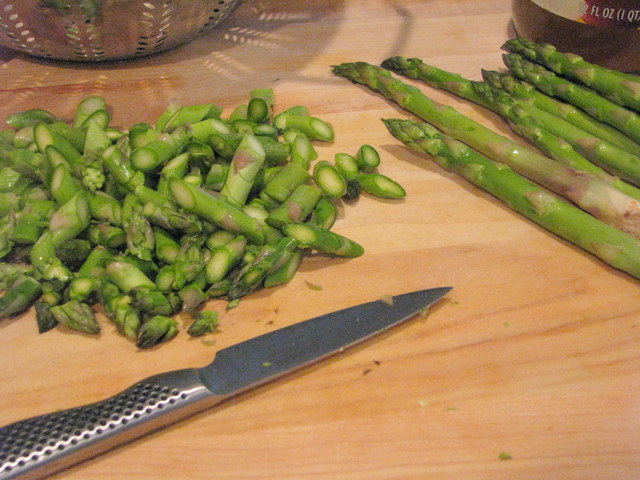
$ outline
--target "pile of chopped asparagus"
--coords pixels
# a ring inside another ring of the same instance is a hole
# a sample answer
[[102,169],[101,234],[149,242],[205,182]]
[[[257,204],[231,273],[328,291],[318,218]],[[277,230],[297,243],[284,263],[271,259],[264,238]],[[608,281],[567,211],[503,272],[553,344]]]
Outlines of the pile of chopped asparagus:
[[[593,254],[614,267],[640,279],[640,78],[589,63],[579,56],[560,52],[551,45],[535,43],[522,37],[505,42],[504,71],[482,71],[483,81],[473,81],[430,65],[417,58],[393,57],[376,66],[363,62],[346,63],[332,67],[334,73],[379,93],[422,120],[384,119],[384,124],[392,135],[413,150],[431,157],[444,168],[453,171],[493,195],[516,211],[561,237]],[[518,142],[497,133],[448,106],[432,100],[420,89],[393,76],[392,72],[448,92],[487,108],[503,117],[515,133],[527,141]]]
[[223,109],[214,104],[180,106],[172,103],[153,125],[141,122],[123,130],[112,126],[109,108],[101,96],[86,97],[78,106],[72,120],[66,121],[47,111],[35,109],[12,114],[0,134],[0,287],[6,291],[0,299],[0,318],[17,315],[34,305],[39,332],[45,332],[59,325],[90,334],[99,334],[98,305],[122,335],[131,339],[141,348],[149,348],[173,338],[179,330],[176,314],[181,313],[194,319],[186,331],[194,337],[217,330],[218,313],[204,308],[210,298],[228,299],[227,309],[236,305],[241,298],[255,290],[289,283],[306,252],[354,258],[364,253],[362,245],[331,230],[336,220],[340,199],[356,199],[362,192],[384,198],[403,198],[406,192],[398,183],[378,172],[380,156],[375,148],[365,144],[356,152],[336,154],[333,162],[319,158],[314,142],[334,142],[334,130],[330,123],[314,116],[302,105],[274,114],[274,92],[270,88],[251,90],[248,101],[223,116]]

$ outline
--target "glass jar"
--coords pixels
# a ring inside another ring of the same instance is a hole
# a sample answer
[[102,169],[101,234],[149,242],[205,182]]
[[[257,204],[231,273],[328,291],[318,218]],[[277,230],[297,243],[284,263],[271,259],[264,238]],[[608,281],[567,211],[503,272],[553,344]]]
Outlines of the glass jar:
[[512,0],[513,22],[517,35],[536,41],[551,43],[560,51],[575,53],[584,57],[587,61],[623,71],[640,71],[640,0]]

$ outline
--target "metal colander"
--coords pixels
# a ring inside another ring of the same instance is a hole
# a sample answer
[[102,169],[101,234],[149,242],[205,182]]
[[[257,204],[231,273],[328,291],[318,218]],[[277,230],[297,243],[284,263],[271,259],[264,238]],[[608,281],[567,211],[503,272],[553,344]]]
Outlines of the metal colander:
[[166,50],[189,41],[198,35],[214,28],[240,4],[243,0],[0,0],[0,45],[32,55],[49,59],[94,62],[140,57]]

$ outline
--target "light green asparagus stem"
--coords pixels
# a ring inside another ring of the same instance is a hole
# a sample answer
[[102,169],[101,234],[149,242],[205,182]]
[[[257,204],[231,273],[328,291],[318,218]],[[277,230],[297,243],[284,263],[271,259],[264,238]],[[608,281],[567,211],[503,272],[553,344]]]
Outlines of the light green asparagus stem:
[[83,162],[81,153],[72,142],[67,139],[53,130],[50,124],[39,123],[34,126],[34,139],[40,153],[45,154],[47,147],[51,146],[55,147],[69,164],[72,172],[76,175],[81,174]]
[[159,131],[169,132],[180,126],[188,125],[199,122],[208,118],[219,118],[222,111],[221,107],[211,104],[202,104],[198,105],[193,105],[178,107],[172,112],[164,122],[164,120],[157,122],[156,127]]
[[[424,82],[430,85],[452,93],[490,109],[504,117],[509,123],[512,129],[532,142],[555,159],[573,168],[595,174],[633,198],[640,199],[640,190],[619,179],[610,175],[591,161],[618,175],[628,178],[640,178],[640,159],[612,145],[606,143],[560,118],[519,99],[511,96],[507,92],[484,83],[471,81],[457,74],[448,72],[426,64],[420,59],[406,59],[402,57],[394,57],[383,62],[383,66],[393,71]],[[556,100],[547,97],[552,103]]]
[[153,228],[155,251],[156,258],[162,262],[168,264],[175,262],[180,252],[180,244],[165,230],[160,227]]
[[[162,268],[156,278],[156,283],[162,291],[171,290],[179,290],[199,277],[205,268],[207,261],[207,254],[201,247],[200,236],[196,239],[181,239],[181,246],[180,251],[174,263]],[[201,242],[204,242],[204,237]]]
[[145,172],[153,170],[165,163],[176,155],[176,147],[163,139],[157,139],[135,150],[131,154],[131,164],[136,170],[145,171]]
[[117,145],[112,145],[103,151],[101,155],[102,161],[106,169],[117,181],[121,185],[132,191],[139,185],[144,184],[144,176],[140,172],[136,172],[127,162],[122,152]]
[[[265,163],[269,165],[274,165],[284,162],[289,156],[291,152],[291,147],[287,144],[273,139],[267,136],[255,136],[260,143],[265,153]],[[233,133],[229,134],[217,134],[211,135],[208,139],[209,144],[211,145],[215,153],[221,157],[229,159],[232,158],[244,135]]]
[[10,211],[6,217],[0,219],[0,258],[4,258],[8,256],[13,249],[15,244],[11,238],[14,231],[15,225],[15,215]]
[[294,251],[297,247],[297,243],[295,239],[288,237],[282,237],[276,244],[263,246],[254,260],[246,268],[241,270],[239,274],[233,281],[228,294],[229,300],[236,300],[250,293],[260,287],[267,276],[277,270],[289,257],[289,253]]
[[48,200],[37,200],[28,203],[22,211],[16,216],[15,223],[10,239],[17,244],[22,245],[29,245],[35,243],[46,227],[56,206],[54,201]]
[[347,153],[341,152],[336,154],[335,155],[335,164],[340,173],[347,178],[353,177],[360,172],[360,168],[356,159],[353,155]]
[[496,71],[483,70],[482,75],[485,82],[496,88],[503,89],[519,100],[530,104],[535,107],[554,115],[587,132],[592,135],[631,153],[635,155],[640,155],[640,143],[636,142],[618,130],[597,120],[571,104],[556,99],[545,94],[527,82],[521,81],[509,74]]
[[55,250],[56,246],[54,244],[51,232],[47,230],[40,237],[31,249],[29,253],[29,260],[35,271],[36,278],[47,280],[56,280],[65,283],[72,279],[72,273],[61,261],[56,255]]
[[587,211],[604,221],[634,235],[640,235],[640,206],[636,200],[628,196],[591,174],[574,170],[511,140],[461,114],[452,107],[439,104],[426,96],[417,88],[406,84],[395,78],[385,69],[361,62],[344,64],[334,67],[334,73],[367,86],[432,124],[447,134],[467,144],[491,158],[505,162],[518,172],[575,202]]
[[51,123],[57,120],[57,117],[48,111],[41,109],[31,109],[14,113],[9,115],[5,120],[7,124],[17,130],[34,125],[41,122],[46,123]]
[[331,198],[340,198],[345,195],[347,188],[347,183],[345,178],[340,173],[334,165],[327,161],[322,160],[315,163],[313,169],[313,177],[315,182],[325,195]]
[[547,94],[564,100],[580,108],[596,119],[612,126],[623,132],[635,141],[640,142],[640,115],[605,98],[594,91],[567,80],[541,66],[527,60],[519,54],[510,53],[503,55],[503,59],[512,74],[521,80],[528,81]]
[[54,171],[58,166],[63,165],[71,172],[71,167],[69,163],[59,150],[52,145],[48,145],[45,149],[43,156],[43,160],[41,164],[40,173],[40,177],[43,183],[47,188],[51,188],[51,179]]
[[136,196],[129,194],[124,199],[122,210],[122,225],[126,235],[127,250],[132,254],[143,260],[151,260],[154,247],[154,239],[152,226],[143,214],[143,207]]
[[387,59],[382,62],[382,67],[398,74],[422,81],[432,86],[449,92],[478,104],[483,105],[483,100],[476,93],[472,87],[472,82],[461,75],[456,73],[445,71],[434,66],[424,63],[420,58],[407,58],[399,56],[395,56]]
[[100,282],[99,291],[101,301],[105,307],[105,313],[116,326],[119,332],[131,340],[136,340],[139,328],[142,322],[139,312],[132,306],[133,300],[129,295],[123,294],[115,285],[107,281]]
[[335,136],[333,128],[329,123],[316,117],[295,114],[290,111],[284,111],[274,117],[274,126],[281,131],[292,130],[301,132],[305,134],[309,140],[317,140],[330,142],[333,141]]
[[126,232],[121,228],[105,223],[97,223],[89,226],[86,232],[86,236],[93,245],[100,245],[112,249],[116,249],[126,245]]
[[308,169],[312,161],[318,158],[318,153],[308,136],[305,134],[294,130],[290,130],[285,133],[289,133],[288,137],[291,139],[288,141],[291,146],[290,162],[301,166],[306,169]]
[[285,201],[278,207],[270,212],[265,221],[270,226],[280,229],[288,223],[295,222],[304,222],[313,210],[322,196],[322,192],[317,186],[306,184],[298,186]]
[[[74,127],[63,121],[59,120],[48,124],[48,127],[54,135],[56,137],[62,137],[73,145],[78,152],[82,152],[84,149],[84,145],[86,138],[86,127]],[[108,117],[108,113],[104,110],[99,110],[104,114]],[[34,136],[35,138],[35,131]]]
[[211,254],[205,268],[205,272],[207,281],[212,284],[221,281],[241,259],[245,251],[246,245],[246,240],[243,236],[238,235],[225,244],[218,247]]
[[585,61],[582,57],[571,53],[564,53],[559,51],[552,45],[545,43],[538,43],[522,38],[514,38],[505,42],[502,48],[510,52],[517,53],[553,71],[557,74],[579,82],[599,92],[604,96],[617,103],[631,108],[635,110],[640,110],[640,79],[633,75],[626,74]]
[[12,149],[6,152],[6,160],[11,168],[38,181],[43,181],[42,172],[44,161],[44,156],[39,152],[35,152],[26,148],[19,148],[17,149]]
[[[266,115],[260,115],[262,120],[255,119],[256,114],[252,113],[251,102],[249,102],[248,109],[248,118],[258,122],[271,122],[273,119],[273,111],[275,104],[275,97],[273,89],[268,87],[260,88],[253,89],[250,93],[251,100],[258,99],[264,102],[267,108]],[[258,110],[261,110],[262,105],[260,103]]]
[[62,245],[63,243],[76,237],[89,225],[90,217],[90,212],[88,198],[85,192],[80,191],[73,197],[59,208],[51,217],[49,224],[49,229],[54,247]]
[[640,278],[640,241],[636,238],[612,227],[600,221],[571,204],[550,194],[545,190],[506,167],[476,152],[460,142],[440,133],[430,125],[409,120],[383,120],[386,126],[393,136],[417,152],[430,155],[444,168],[455,172],[475,185],[487,191],[516,211],[564,239],[588,251],[614,267]]
[[91,295],[99,289],[103,276],[106,264],[113,259],[113,255],[107,249],[101,246],[96,246],[88,256],[76,274],[73,280],[71,281],[67,290],[67,294],[70,300],[77,300],[81,302],[86,302]]
[[120,260],[113,260],[106,265],[105,272],[113,283],[124,293],[128,293],[135,289],[141,289],[145,288],[154,289],[156,284],[141,270],[132,264],[128,262]]
[[400,199],[406,197],[406,191],[401,185],[387,176],[379,173],[359,173],[354,178],[360,185],[363,191],[380,198],[393,199]]
[[[512,99],[506,92],[494,89],[486,84],[477,84],[473,86],[489,104],[491,108],[507,118],[518,133],[528,133],[522,126],[527,123],[529,127],[537,126],[537,137],[529,135],[526,136],[561,162],[571,154],[569,163],[572,167],[595,174],[614,185],[623,192],[637,199],[640,199],[640,190],[616,177],[620,177],[636,185],[640,184],[640,158],[596,137],[553,115],[532,105]],[[568,143],[581,158],[572,153],[568,147],[562,148],[563,145],[553,138],[561,139]],[[615,176],[606,175],[605,170]]]
[[91,215],[95,220],[107,222],[115,226],[120,226],[122,222],[122,207],[120,202],[106,193],[101,191],[89,196],[89,206]]
[[210,190],[219,192],[221,190],[228,175],[229,169],[229,164],[225,163],[213,163],[210,168],[205,178],[204,184],[206,188]]
[[230,165],[225,182],[221,190],[221,194],[234,204],[240,206],[244,205],[254,185],[257,175],[265,160],[265,152],[257,138],[251,134],[247,134],[243,138],[235,152]]
[[219,118],[209,118],[193,124],[190,127],[190,131],[193,139],[203,142],[207,142],[212,135],[223,134],[230,134],[234,133],[230,126]]
[[247,106],[247,120],[251,122],[260,123],[265,122],[269,118],[272,111],[266,101],[262,98],[258,97],[253,97],[249,102]]
[[355,157],[358,164],[360,170],[364,172],[373,172],[379,165],[381,160],[378,152],[373,145],[365,144],[360,146]]
[[196,215],[182,211],[178,207],[171,199],[150,188],[140,184],[135,190],[135,194],[142,206],[141,214],[151,223],[168,230],[179,230],[192,233],[201,231],[203,227],[202,223]]
[[19,276],[23,275],[32,276],[33,274],[33,269],[31,265],[20,263],[16,263],[0,262],[0,290],[7,290],[10,286]]
[[207,294],[204,292],[203,287],[205,286],[205,282],[201,282],[196,280],[180,289],[178,292],[178,298],[180,299],[181,311],[190,314],[194,314],[205,303],[208,298]]
[[264,288],[270,288],[288,283],[295,275],[301,263],[303,256],[303,250],[297,249],[290,253],[282,265],[266,276],[264,283]]
[[154,129],[149,123],[139,122],[131,127],[128,132],[128,140],[127,145],[130,150],[135,150],[155,140],[160,134],[159,130]]
[[93,116],[87,119],[86,129],[87,128],[83,150],[83,155],[86,157],[90,155],[95,155],[100,153],[105,149],[109,147],[112,143],[111,139],[107,135],[105,131],[106,126],[103,126],[99,121],[94,119]]
[[93,95],[84,98],[77,106],[73,121],[73,126],[77,127],[81,126],[90,115],[96,111],[101,110],[107,110],[106,100],[102,97],[97,95]]
[[258,221],[263,231],[265,243],[274,243],[282,237],[282,233],[277,229],[267,224],[266,220],[269,214],[264,201],[259,198],[255,197],[244,207],[244,211]]
[[151,315],[170,315],[172,312],[172,308],[164,294],[157,290],[156,285],[144,272],[129,262],[119,260],[115,260],[110,262],[106,265],[105,272],[111,282],[118,287],[120,291],[131,295],[133,299],[133,306],[139,311]]
[[298,186],[307,182],[311,177],[310,173],[303,167],[295,163],[288,163],[269,180],[264,188],[264,192],[270,197],[279,202],[284,202]]
[[326,229],[311,224],[295,223],[289,223],[283,229],[285,234],[295,239],[301,248],[307,248],[316,250],[320,252],[332,255],[346,257],[356,257],[361,256],[364,252],[364,248],[358,243],[346,237]]
[[338,208],[331,198],[324,196],[323,195],[317,203],[308,221],[310,224],[326,229],[330,229],[334,224],[338,215]]
[[69,168],[66,164],[59,164],[52,173],[49,187],[54,198],[59,204],[64,204],[76,194],[80,188],[80,183],[72,174]]
[[233,204],[218,196],[208,193],[177,178],[171,178],[168,183],[169,189],[176,202],[187,211],[194,213],[203,219],[233,233],[242,234],[253,244],[262,244],[264,240],[263,233],[257,220],[244,212]]

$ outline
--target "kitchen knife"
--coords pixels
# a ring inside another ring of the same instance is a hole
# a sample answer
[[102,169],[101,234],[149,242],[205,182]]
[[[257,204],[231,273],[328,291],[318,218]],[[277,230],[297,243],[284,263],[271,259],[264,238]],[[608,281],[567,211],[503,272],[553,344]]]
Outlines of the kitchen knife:
[[395,296],[389,301],[378,300],[316,317],[248,340],[219,351],[213,362],[202,368],[191,368],[164,373],[147,378],[116,395],[103,401],[23,420],[0,428],[0,479],[25,478],[41,478],[87,459],[214,405],[233,396],[343,350],[412,317],[438,300],[450,291],[451,287],[440,287]]

